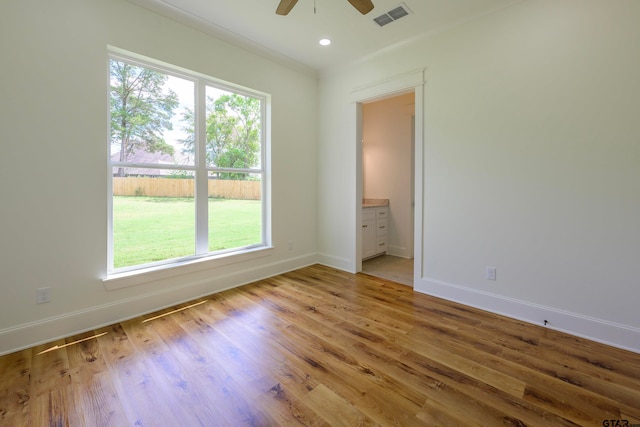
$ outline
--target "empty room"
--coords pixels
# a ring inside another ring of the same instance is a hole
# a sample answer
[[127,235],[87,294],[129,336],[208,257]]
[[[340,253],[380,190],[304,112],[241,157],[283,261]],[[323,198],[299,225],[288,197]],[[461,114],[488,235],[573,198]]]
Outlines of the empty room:
[[[210,426],[269,425],[494,426],[640,426],[640,54],[640,3],[636,0],[86,0],[2,0],[0,12],[0,426]],[[409,267],[401,280],[367,271],[362,264],[391,259]]]

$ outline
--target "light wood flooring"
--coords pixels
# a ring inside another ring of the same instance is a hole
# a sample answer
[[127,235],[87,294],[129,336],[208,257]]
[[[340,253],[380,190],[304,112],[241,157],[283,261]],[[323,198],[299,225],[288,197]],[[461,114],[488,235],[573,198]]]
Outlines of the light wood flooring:
[[315,265],[84,334],[0,357],[0,425],[5,426],[367,426],[602,426],[605,420],[628,420],[628,426],[640,422],[640,355],[423,295],[404,285],[361,274],[355,275]]

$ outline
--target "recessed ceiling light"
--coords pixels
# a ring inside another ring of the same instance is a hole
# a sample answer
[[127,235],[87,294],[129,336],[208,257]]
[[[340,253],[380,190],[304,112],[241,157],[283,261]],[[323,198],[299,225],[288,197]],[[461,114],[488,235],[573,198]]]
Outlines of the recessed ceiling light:
[[319,40],[319,44],[323,46],[327,46],[331,44],[331,40],[326,38],[324,38]]

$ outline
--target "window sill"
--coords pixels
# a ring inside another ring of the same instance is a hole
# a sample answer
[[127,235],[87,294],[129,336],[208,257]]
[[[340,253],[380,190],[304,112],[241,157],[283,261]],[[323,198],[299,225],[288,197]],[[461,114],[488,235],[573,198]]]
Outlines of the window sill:
[[273,247],[268,246],[251,249],[241,252],[229,253],[169,264],[132,271],[111,274],[103,279],[103,284],[107,290],[111,291],[186,274],[254,259],[269,256],[273,251]]

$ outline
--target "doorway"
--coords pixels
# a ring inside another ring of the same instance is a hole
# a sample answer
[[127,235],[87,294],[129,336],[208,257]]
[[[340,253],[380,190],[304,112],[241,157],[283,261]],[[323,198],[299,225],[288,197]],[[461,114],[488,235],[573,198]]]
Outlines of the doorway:
[[[362,151],[361,155],[362,185],[362,200],[368,205],[371,200],[388,202],[388,217],[384,224],[384,242],[387,253],[362,261],[362,272],[408,285],[413,286],[414,207],[415,121],[415,95],[412,89],[406,92],[368,102],[362,103]],[[363,215],[369,210],[365,208]]]
[[413,199],[413,217],[410,221],[413,225],[413,284],[415,288],[424,275],[422,254],[424,242],[423,235],[423,162],[424,150],[423,143],[424,122],[424,97],[425,69],[420,69],[364,86],[351,92],[351,99],[353,107],[354,131],[354,140],[356,162],[355,167],[355,192],[353,202],[355,206],[354,231],[355,241],[353,247],[353,272],[362,272],[362,256],[363,252],[361,235],[363,222],[362,218],[363,196],[363,159],[362,155],[363,133],[363,104],[393,97],[401,94],[414,93],[414,113],[412,123],[413,130],[412,157],[415,161],[410,165],[406,166],[412,170],[413,181],[411,182]]

